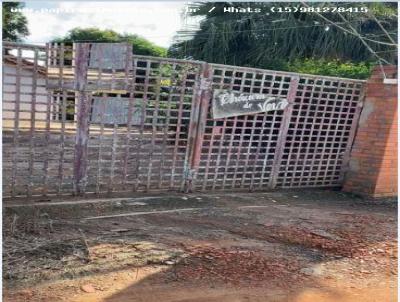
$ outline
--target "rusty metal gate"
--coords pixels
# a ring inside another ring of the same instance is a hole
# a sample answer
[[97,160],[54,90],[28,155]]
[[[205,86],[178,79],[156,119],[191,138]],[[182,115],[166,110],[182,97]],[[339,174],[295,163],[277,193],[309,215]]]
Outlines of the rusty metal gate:
[[[45,47],[3,42],[3,193],[5,197],[23,197],[77,194],[177,190],[265,189],[279,187],[308,187],[341,186],[362,105],[363,81],[213,64],[203,62],[132,55],[132,47],[124,43],[110,44],[101,43],[49,44]],[[217,88],[247,93],[257,93],[286,98],[290,104],[283,110],[216,119],[211,118],[212,94]]]

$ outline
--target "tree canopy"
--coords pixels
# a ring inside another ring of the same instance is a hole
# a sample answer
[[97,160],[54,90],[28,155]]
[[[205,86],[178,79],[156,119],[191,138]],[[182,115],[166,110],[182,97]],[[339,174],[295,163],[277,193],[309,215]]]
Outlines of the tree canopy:
[[[2,32],[3,40],[16,42],[20,41],[29,34],[26,17],[19,11],[16,9],[20,9],[24,7],[24,4],[20,2],[2,2]],[[16,10],[18,11],[12,11]]]
[[74,28],[67,33],[64,37],[57,38],[52,41],[55,42],[115,42],[127,42],[133,45],[133,53],[140,55],[145,55],[158,56],[162,57],[166,56],[167,51],[165,48],[158,46],[142,37],[134,34],[121,34],[116,32],[112,30],[101,30],[97,28]]
[[[293,3],[266,2],[262,3],[254,3],[226,2],[224,3],[197,3],[199,10],[191,15],[203,17],[198,31],[184,31],[177,34],[181,41],[171,46],[168,55],[180,58],[191,58],[216,63],[295,71],[302,67],[302,72],[358,77],[362,78],[367,76],[371,65],[378,61],[377,55],[382,58],[381,62],[396,63],[397,55],[397,47],[392,41],[397,41],[397,3],[340,3],[324,2],[304,4],[299,2]],[[322,13],[304,12],[272,12],[270,7],[290,7],[297,6],[304,7],[309,6],[316,7],[367,7],[368,11],[350,12],[351,11]],[[223,13],[223,7],[246,8],[261,8],[264,13]],[[355,74],[348,68],[352,66],[360,72]],[[386,34],[382,27],[389,33],[390,37]],[[361,40],[358,34],[366,39]],[[211,10],[212,6],[217,9]]]

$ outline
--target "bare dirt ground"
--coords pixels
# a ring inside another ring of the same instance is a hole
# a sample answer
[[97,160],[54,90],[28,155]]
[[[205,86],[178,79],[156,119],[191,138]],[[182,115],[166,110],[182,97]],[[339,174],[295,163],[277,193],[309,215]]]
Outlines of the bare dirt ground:
[[4,207],[3,267],[4,301],[71,301],[75,302],[154,301],[198,302],[281,301],[305,302],[358,301],[397,301],[397,210],[395,200],[368,201],[336,191],[322,190],[287,190],[264,193],[167,194],[155,196],[90,200],[74,200],[59,202],[46,201],[27,204],[10,203]]

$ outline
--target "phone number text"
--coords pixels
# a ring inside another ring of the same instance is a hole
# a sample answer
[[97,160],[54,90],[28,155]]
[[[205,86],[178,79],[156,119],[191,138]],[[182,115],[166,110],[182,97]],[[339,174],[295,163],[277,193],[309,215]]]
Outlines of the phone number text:
[[308,7],[292,6],[290,7],[271,7],[270,10],[272,12],[285,13],[285,12],[289,13],[298,12],[314,12],[321,13],[340,12],[348,12],[355,13],[359,12],[364,13],[368,12],[368,8],[366,7]]

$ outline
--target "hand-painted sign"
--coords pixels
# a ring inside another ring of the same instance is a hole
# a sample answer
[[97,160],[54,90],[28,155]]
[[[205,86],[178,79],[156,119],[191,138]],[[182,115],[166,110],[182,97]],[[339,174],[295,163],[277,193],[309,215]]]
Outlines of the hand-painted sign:
[[[101,97],[93,97],[91,120],[92,123],[116,124],[121,125],[128,125],[129,100],[119,97],[109,97],[105,99]],[[131,125],[140,125],[142,120],[143,112],[142,108],[143,104],[142,100],[135,99],[133,102],[132,111]]]
[[214,90],[212,110],[213,116],[214,119],[258,113],[279,110],[283,110],[288,104],[287,99],[271,96],[264,94],[260,94],[244,93],[235,91],[231,91],[216,89],[218,90]]
[[125,69],[127,66],[128,57],[130,49],[127,43],[92,43],[90,53],[89,68],[115,69]]

